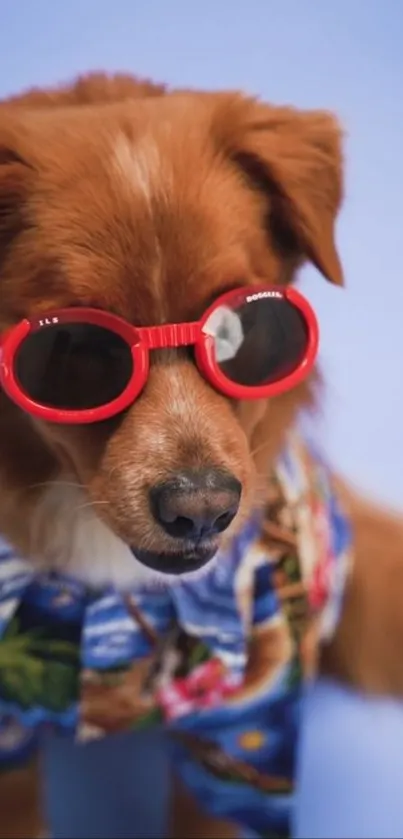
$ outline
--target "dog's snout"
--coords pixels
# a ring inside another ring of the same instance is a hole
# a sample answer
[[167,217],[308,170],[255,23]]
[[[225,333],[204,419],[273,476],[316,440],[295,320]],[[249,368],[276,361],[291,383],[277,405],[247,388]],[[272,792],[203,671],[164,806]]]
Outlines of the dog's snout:
[[177,539],[190,540],[197,543],[216,535],[227,529],[238,511],[242,488],[240,483],[231,473],[218,469],[205,469],[184,471],[176,473],[168,480],[153,487],[150,493],[151,508],[155,519],[168,535]]

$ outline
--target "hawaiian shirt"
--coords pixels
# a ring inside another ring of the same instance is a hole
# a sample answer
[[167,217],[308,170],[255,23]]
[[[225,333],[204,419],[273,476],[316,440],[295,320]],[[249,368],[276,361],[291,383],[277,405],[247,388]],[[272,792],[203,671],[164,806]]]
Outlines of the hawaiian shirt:
[[6,544],[0,542],[0,767],[29,752],[29,741],[45,727],[58,727],[82,741],[120,731],[162,724],[169,731],[174,765],[188,786],[211,813],[230,820],[261,837],[289,837],[302,695],[305,680],[313,675],[319,642],[330,638],[340,617],[345,581],[353,558],[350,526],[334,492],[329,472],[319,454],[291,438],[268,480],[265,504],[204,575],[162,588],[141,586],[129,591],[92,591],[76,580],[52,573],[39,575]]

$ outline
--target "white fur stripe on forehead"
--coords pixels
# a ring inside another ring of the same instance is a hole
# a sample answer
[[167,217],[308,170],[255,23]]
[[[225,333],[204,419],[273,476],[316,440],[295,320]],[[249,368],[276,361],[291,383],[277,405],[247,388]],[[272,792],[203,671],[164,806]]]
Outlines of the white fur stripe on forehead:
[[149,209],[151,200],[161,176],[161,165],[160,154],[154,140],[149,134],[144,135],[137,141],[132,141],[122,133],[117,137],[113,152],[113,161],[115,169],[129,189],[143,196]]

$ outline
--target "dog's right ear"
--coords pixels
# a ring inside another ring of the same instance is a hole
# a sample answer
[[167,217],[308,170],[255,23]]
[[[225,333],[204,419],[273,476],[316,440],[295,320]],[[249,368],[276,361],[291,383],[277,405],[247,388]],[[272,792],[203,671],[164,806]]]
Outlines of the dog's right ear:
[[23,225],[23,218],[25,201],[35,168],[28,161],[19,148],[18,140],[13,131],[3,128],[0,121],[0,269],[8,249],[13,240],[17,236]]
[[331,282],[338,285],[343,285],[343,273],[335,238],[335,226],[343,195],[343,177],[342,130],[335,115],[324,111],[303,110],[261,103],[248,97],[227,94],[216,98],[213,128],[215,134],[230,160],[235,163],[253,189],[258,190],[266,199],[266,211],[263,223],[286,256],[296,265],[307,259]]

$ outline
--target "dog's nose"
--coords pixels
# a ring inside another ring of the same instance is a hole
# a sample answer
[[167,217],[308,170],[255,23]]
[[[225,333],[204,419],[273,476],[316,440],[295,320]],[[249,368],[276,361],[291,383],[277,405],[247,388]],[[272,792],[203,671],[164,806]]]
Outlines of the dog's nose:
[[218,534],[227,529],[238,511],[242,488],[240,483],[231,473],[217,469],[205,469],[201,470],[189,470],[176,473],[168,480],[152,488],[150,494],[151,509],[158,524],[172,537],[199,543],[203,540]]

